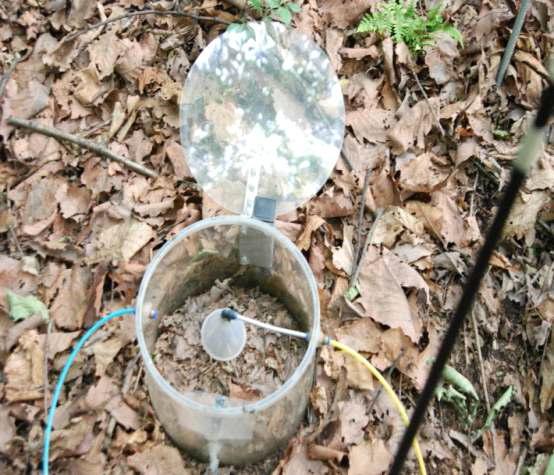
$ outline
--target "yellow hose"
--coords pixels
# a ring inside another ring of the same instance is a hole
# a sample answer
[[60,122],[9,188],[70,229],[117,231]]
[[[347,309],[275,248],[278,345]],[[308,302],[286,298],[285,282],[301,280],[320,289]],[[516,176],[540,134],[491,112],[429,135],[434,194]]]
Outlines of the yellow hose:
[[[403,404],[387,381],[375,367],[369,363],[369,361],[356,351],[346,345],[332,339],[328,341],[332,347],[344,352],[366,367],[376,379],[377,379],[393,402],[402,420],[407,427],[409,424],[409,419],[405,408]],[[423,457],[419,445],[417,437],[413,441],[413,447],[419,467],[420,475],[426,475],[427,473]]]

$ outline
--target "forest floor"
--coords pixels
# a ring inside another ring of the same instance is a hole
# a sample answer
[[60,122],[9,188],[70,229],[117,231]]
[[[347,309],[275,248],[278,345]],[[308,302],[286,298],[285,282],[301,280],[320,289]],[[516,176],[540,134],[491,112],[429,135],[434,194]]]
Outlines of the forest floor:
[[[178,97],[190,66],[210,41],[248,13],[223,0],[166,1],[126,0],[16,0],[0,3],[0,98],[2,106],[0,162],[0,474],[39,473],[46,410],[58,374],[77,338],[103,313],[133,304],[143,272],[159,247],[191,223],[224,212],[200,192],[188,170],[179,138]],[[554,43],[554,2],[533,0],[502,88],[495,85],[496,72],[519,5],[519,0],[444,0],[444,17],[462,32],[463,46],[443,35],[416,57],[390,39],[353,33],[363,14],[375,7],[375,0],[303,0],[292,24],[325,49],[340,79],[346,104],[346,131],[342,155],[324,189],[306,205],[276,222],[304,253],[319,283],[323,331],[358,350],[386,374],[408,408],[412,408],[492,216],[520,141],[546,84],[548,55]],[[419,437],[430,474],[541,474],[554,447],[554,292],[553,225],[554,135],[551,129],[543,155],[523,188],[449,364],[474,386],[479,401],[457,398],[448,386],[444,397],[433,402]],[[79,355],[62,394],[52,437],[51,474],[197,474],[206,469],[176,448],[156,419],[144,381],[132,317],[111,321]],[[285,449],[267,462],[245,469],[222,468],[222,473],[328,474],[365,475],[386,471],[403,431],[402,423],[373,379],[341,354],[324,347],[318,354],[316,379],[303,425]],[[7,125],[9,116],[28,118],[96,142],[159,173],[152,179],[73,145]],[[15,322],[7,298],[9,292],[37,298],[48,307],[49,324],[38,316]],[[379,215],[360,269],[357,298],[350,302],[344,298],[359,246]],[[161,15],[135,16],[83,31],[86,27],[128,12],[149,8],[184,11],[209,18]],[[489,409],[511,386],[512,395],[487,429],[481,432]],[[361,200],[366,170],[370,170],[365,204]],[[409,459],[408,473],[416,473],[414,459]]]

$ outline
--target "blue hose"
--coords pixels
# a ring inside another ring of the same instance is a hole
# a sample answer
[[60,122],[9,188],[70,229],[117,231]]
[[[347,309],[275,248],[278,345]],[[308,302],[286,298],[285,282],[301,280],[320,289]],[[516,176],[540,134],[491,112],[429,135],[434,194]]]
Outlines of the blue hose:
[[48,414],[44,435],[42,462],[42,467],[43,475],[48,475],[49,471],[49,458],[50,442],[52,427],[57,405],[64,382],[71,367],[78,353],[90,337],[101,327],[109,321],[113,319],[128,314],[136,313],[134,308],[123,308],[110,313],[93,324],[84,334],[73,349],[66,362],[60,374],[53,394],[51,403]]

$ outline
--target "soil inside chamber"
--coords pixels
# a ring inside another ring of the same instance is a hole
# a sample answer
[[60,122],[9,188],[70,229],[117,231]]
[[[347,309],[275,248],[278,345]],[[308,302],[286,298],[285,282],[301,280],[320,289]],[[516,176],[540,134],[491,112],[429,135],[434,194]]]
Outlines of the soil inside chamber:
[[184,393],[199,391],[227,396],[233,399],[252,401],[264,398],[279,388],[292,374],[301,361],[307,345],[303,340],[274,333],[246,323],[247,342],[240,355],[232,361],[223,362],[212,359],[202,348],[200,330],[205,317],[216,309],[230,307],[249,317],[278,326],[303,331],[282,302],[256,288],[246,288],[230,285],[230,279],[221,282],[217,281],[209,291],[187,299],[183,305],[171,314],[161,316],[153,356],[154,362],[163,377],[179,391]]

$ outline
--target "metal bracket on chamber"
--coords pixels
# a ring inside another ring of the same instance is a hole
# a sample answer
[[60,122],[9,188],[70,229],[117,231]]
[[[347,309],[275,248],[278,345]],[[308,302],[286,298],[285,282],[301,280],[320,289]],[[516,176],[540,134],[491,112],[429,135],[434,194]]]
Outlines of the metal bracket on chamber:
[[[268,269],[272,268],[274,246],[273,239],[265,234],[251,227],[242,227],[239,239],[239,247],[240,263],[243,265],[251,265]],[[271,198],[256,196],[254,200],[252,215],[255,218],[269,224],[273,224],[275,220],[277,201]]]

